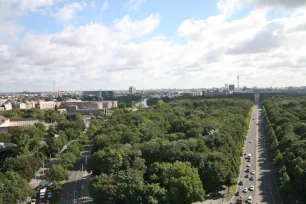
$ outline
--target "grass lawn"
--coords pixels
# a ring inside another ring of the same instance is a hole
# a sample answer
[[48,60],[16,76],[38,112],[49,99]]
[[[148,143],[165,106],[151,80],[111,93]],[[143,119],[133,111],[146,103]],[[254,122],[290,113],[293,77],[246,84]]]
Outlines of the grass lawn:
[[235,185],[230,186],[228,189],[226,196],[226,201],[229,201],[233,196],[235,192],[236,188],[236,185],[238,184],[233,184]]

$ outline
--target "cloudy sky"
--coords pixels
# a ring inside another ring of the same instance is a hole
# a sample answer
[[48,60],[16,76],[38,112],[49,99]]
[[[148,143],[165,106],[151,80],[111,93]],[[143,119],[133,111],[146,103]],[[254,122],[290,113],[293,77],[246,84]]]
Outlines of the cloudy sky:
[[306,85],[306,0],[218,0],[105,0],[0,0],[0,91],[53,91],[53,81],[56,81],[56,90],[65,90],[128,89],[132,84],[139,89],[162,88],[191,88],[220,87],[227,83],[236,83],[236,76],[240,74],[240,86],[299,86]]

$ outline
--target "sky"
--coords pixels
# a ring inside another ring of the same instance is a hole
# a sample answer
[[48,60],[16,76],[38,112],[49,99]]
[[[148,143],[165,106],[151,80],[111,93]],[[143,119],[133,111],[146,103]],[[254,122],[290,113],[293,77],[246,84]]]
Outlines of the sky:
[[240,86],[263,87],[306,86],[306,0],[166,0],[32,0],[0,0],[0,92],[17,91],[53,91],[53,82],[56,82],[56,90],[126,90],[132,85],[139,89],[184,88],[200,88],[221,87],[225,84],[237,84],[237,75],[240,75]]

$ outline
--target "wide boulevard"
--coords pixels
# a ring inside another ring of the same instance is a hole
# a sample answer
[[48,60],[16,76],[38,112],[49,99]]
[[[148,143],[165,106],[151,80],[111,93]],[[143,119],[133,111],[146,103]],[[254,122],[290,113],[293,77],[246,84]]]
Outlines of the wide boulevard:
[[[250,195],[252,198],[252,203],[257,204],[281,204],[281,202],[277,187],[275,172],[273,168],[272,157],[271,153],[268,148],[267,137],[265,132],[262,112],[260,108],[259,98],[259,94],[255,94],[255,103],[253,107],[248,132],[246,138],[244,149],[244,154],[242,160],[238,182],[242,181],[242,185],[238,185],[237,190],[242,197],[247,200]],[[230,201],[234,204],[237,199],[237,195]],[[248,162],[247,156],[251,153],[251,158]],[[254,186],[254,190],[249,189],[252,186]],[[255,170],[255,175],[250,173]],[[246,187],[247,191],[243,192]],[[253,179],[249,178],[253,177]]]

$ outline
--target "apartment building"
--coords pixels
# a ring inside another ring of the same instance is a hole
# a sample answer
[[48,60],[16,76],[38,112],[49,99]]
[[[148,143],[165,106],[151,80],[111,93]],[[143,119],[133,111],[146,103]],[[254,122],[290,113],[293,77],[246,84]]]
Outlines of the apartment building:
[[39,123],[39,121],[38,119],[30,118],[21,118],[9,119],[5,117],[0,115],[0,133],[8,133],[10,129],[17,128],[15,127],[31,126],[36,125],[34,124]]

